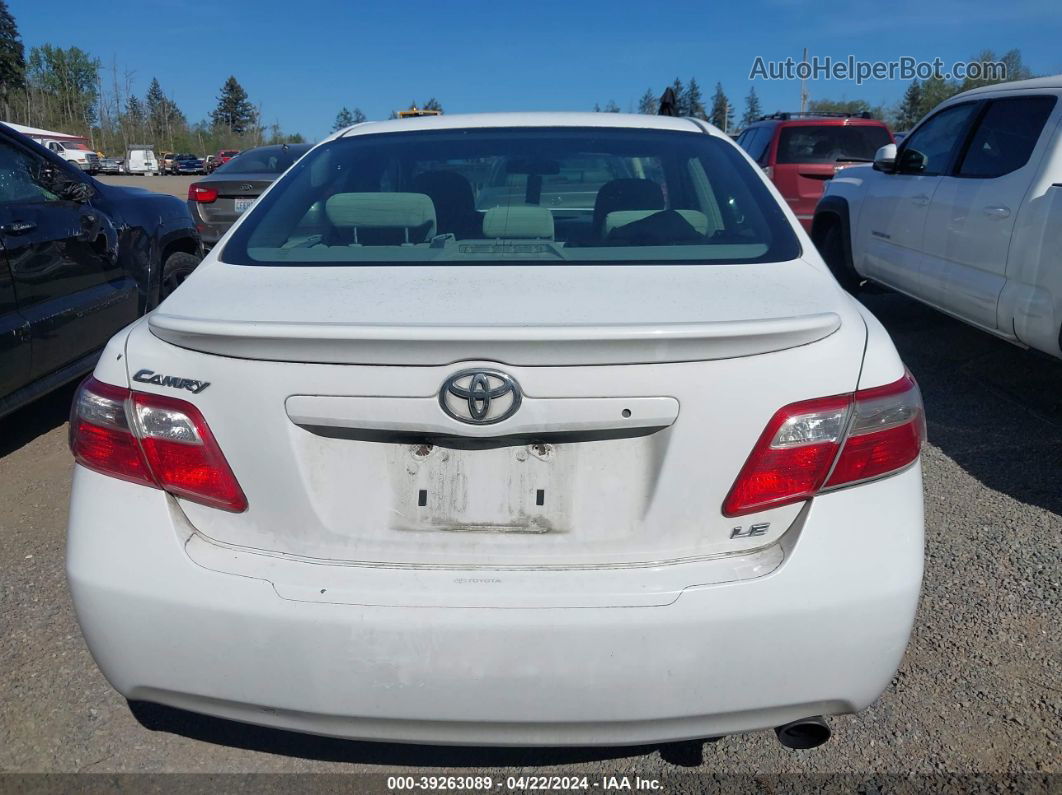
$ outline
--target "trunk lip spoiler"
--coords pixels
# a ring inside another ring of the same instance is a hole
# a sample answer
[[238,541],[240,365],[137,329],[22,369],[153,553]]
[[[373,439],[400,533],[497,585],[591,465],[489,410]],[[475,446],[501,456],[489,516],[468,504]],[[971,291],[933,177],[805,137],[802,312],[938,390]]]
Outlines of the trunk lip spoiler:
[[841,314],[831,311],[775,318],[673,323],[532,325],[485,325],[375,324],[271,321],[231,321],[180,316],[155,310],[149,317],[149,329],[155,337],[182,348],[228,357],[282,362],[377,365],[444,365],[473,360],[498,361],[513,365],[573,365],[666,363],[735,358],[779,351],[816,342],[836,332],[842,326]]

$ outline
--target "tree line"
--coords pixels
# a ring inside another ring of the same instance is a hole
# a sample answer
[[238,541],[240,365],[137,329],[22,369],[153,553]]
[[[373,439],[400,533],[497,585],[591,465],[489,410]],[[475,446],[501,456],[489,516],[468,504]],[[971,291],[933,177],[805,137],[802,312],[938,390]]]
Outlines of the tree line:
[[[909,130],[937,105],[957,93],[1003,81],[1002,79],[968,78],[961,81],[932,77],[921,81],[916,79],[909,84],[902,99],[894,105],[873,104],[863,99],[811,99],[807,108],[809,112],[869,113],[871,117],[884,120],[895,130]],[[735,133],[763,116],[764,112],[754,86],[750,87],[744,99],[742,115],[735,126],[736,110],[720,83],[716,83],[709,105],[705,105],[701,88],[695,77],[684,83],[677,77],[669,86],[675,93],[678,115],[700,118],[727,132]],[[1033,78],[1031,70],[1023,63],[1020,50],[1013,49],[998,57],[992,50],[984,50],[971,60],[982,63],[1002,62],[1007,65],[1005,81]],[[663,90],[658,91],[648,88],[639,100],[636,112],[654,115],[658,113]],[[594,111],[620,112],[620,107],[613,99],[603,105],[595,104]]]
[[112,62],[106,69],[99,59],[78,47],[61,48],[48,43],[30,48],[27,56],[16,23],[5,1],[0,0],[0,106],[4,121],[85,136],[93,148],[111,154],[123,152],[132,144],[151,144],[160,150],[205,153],[224,148],[244,149],[268,143],[288,143],[304,141],[300,133],[286,134],[277,122],[266,123],[262,107],[253,104],[235,76],[229,76],[219,90],[216,106],[206,119],[192,123],[155,77],[142,97],[133,92],[133,73]]
[[[0,108],[6,121],[86,136],[94,148],[108,153],[123,152],[131,143],[150,144],[167,151],[211,152],[223,148],[243,149],[268,143],[291,143],[304,141],[301,133],[285,133],[277,121],[268,124],[262,106],[253,103],[235,76],[229,76],[219,90],[216,106],[208,118],[192,123],[155,77],[142,98],[133,91],[133,73],[113,62],[105,68],[99,59],[75,46],[64,48],[49,44],[32,47],[27,56],[14,19],[5,0],[0,0]],[[911,82],[899,103],[889,107],[862,99],[811,99],[807,110],[815,112],[867,113],[898,130],[908,130],[936,105],[956,93],[998,81],[968,78],[962,81],[934,77]],[[736,133],[765,113],[753,85],[744,97],[741,115],[719,81],[707,100],[695,76],[684,82],[677,76],[669,86],[675,93],[678,115],[701,118],[730,133]],[[990,50],[984,50],[972,60],[987,63],[1002,61],[1007,67],[1007,81],[1032,77],[1016,48],[998,57]],[[630,112],[657,114],[662,92],[648,88]],[[342,107],[331,128],[336,131],[367,119],[362,109]],[[596,112],[620,112],[619,104],[613,100],[593,106]],[[434,96],[415,108],[442,111],[442,105]]]

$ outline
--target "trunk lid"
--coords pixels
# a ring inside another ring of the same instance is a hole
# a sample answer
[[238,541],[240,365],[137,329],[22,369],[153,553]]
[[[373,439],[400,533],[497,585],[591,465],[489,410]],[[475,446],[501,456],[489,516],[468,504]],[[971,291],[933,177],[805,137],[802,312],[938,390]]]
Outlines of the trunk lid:
[[[213,202],[198,204],[198,208],[204,220],[210,223],[231,223],[238,219],[249,206],[249,202],[263,193],[279,175],[273,174],[246,174],[227,177],[209,177],[197,183],[218,190],[218,198]],[[239,201],[240,207],[236,206]]]
[[[391,567],[566,568],[640,566],[747,552],[771,544],[798,518],[800,504],[733,519],[721,515],[722,501],[770,417],[787,402],[851,391],[857,384],[866,332],[861,318],[828,275],[803,261],[733,266],[315,267],[312,277],[296,268],[242,267],[209,262],[130,335],[126,352],[130,375],[143,370],[210,385],[180,394],[203,412],[250,504],[238,515],[180,500],[188,520],[204,538],[220,544],[308,560]],[[448,414],[439,400],[445,384],[462,371],[503,371],[523,392],[518,411],[494,424],[470,425]],[[135,388],[173,395],[164,380],[137,379]]]
[[[729,266],[475,267],[322,267],[309,280],[304,268],[234,266],[218,262],[193,274],[196,287],[174,295],[149,318],[152,334],[177,346],[212,354],[259,360],[343,364],[437,365],[478,358],[524,365],[629,364],[708,360],[760,354],[808,344],[834,333],[840,326],[835,287],[806,263],[800,262]],[[236,303],[225,299],[228,289],[242,298]]]

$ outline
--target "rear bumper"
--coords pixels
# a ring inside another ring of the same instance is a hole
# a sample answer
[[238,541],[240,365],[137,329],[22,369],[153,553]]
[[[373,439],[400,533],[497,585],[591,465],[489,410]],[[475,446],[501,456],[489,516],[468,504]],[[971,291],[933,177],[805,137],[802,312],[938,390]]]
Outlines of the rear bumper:
[[[486,745],[601,745],[661,742],[763,729],[809,715],[854,712],[870,704],[887,685],[903,655],[916,609],[922,573],[921,475],[917,466],[889,479],[816,499],[800,537],[780,566],[758,579],[710,586],[689,585],[669,604],[654,607],[522,608],[385,607],[282,599],[269,581],[202,569],[187,556],[164,494],[76,468],[66,566],[75,605],[88,646],[108,680],[125,696],[258,724],[359,739]],[[549,589],[551,572],[543,571],[538,588]],[[635,589],[639,569],[629,571]],[[670,567],[682,579],[682,564]]]
[[197,208],[190,206],[194,203],[189,202],[190,208],[196,223],[196,227],[203,242],[205,248],[210,248],[214,246],[228,230],[232,226],[231,222],[219,223],[211,223],[204,221],[199,213]]

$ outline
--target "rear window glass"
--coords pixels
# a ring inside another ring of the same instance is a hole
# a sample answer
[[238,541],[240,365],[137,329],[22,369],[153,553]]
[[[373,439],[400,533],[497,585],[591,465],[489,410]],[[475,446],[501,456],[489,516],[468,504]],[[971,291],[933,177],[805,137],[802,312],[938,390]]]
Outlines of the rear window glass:
[[216,170],[216,174],[250,174],[254,173],[273,174],[279,174],[285,171],[297,160],[310,149],[310,145],[290,145],[286,147],[278,146],[249,150],[232,159]]
[[223,260],[246,265],[510,263],[686,262],[690,263],[782,261],[799,257],[800,247],[785,216],[757,174],[729,142],[698,132],[588,128],[502,128],[455,131],[448,130],[349,136],[324,144],[297,163],[251,210],[222,252]]
[[776,163],[824,163],[872,161],[877,149],[891,142],[888,132],[884,126],[870,125],[794,125],[783,127],[780,133],[776,159]]
[[750,128],[742,136],[739,142],[742,147],[749,155],[753,159],[761,164],[765,163],[768,148],[776,128],[772,124]]
[[987,178],[993,178],[1010,173],[1024,166],[1028,161],[1057,99],[1052,96],[1027,96],[994,100],[983,115],[968,148],[959,171],[960,176]]

